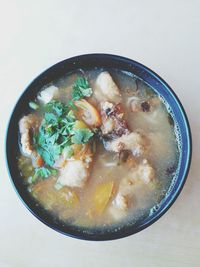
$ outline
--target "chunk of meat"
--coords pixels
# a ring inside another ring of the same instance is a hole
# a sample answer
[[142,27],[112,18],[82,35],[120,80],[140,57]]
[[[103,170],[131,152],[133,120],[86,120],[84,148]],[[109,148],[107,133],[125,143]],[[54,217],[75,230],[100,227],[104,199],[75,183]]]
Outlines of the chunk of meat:
[[37,156],[37,152],[34,150],[33,145],[33,141],[32,136],[34,131],[38,128],[40,123],[38,119],[38,117],[33,114],[29,114],[29,115],[23,117],[19,122],[19,129],[21,137],[21,149],[23,154],[28,157],[35,156],[35,157]]
[[134,204],[133,201],[134,192],[136,187],[136,183],[141,182],[145,184],[148,184],[154,180],[155,180],[155,171],[153,168],[145,158],[142,162],[130,169],[129,173],[129,177],[123,178],[120,183],[118,191],[115,197],[109,210],[110,213],[116,220],[121,218],[127,215],[128,208]]
[[127,122],[124,117],[124,111],[122,106],[119,102],[119,104],[114,104],[110,102],[107,101],[101,104],[101,108],[102,124],[101,129],[103,136],[105,136],[106,139],[114,139],[123,135],[129,133]]
[[60,175],[57,182],[62,185],[64,186],[77,187],[83,187],[85,184],[89,175],[88,168],[88,166],[84,164],[84,162],[80,160],[71,160],[73,161],[68,161],[64,168],[61,169],[60,174]]
[[112,78],[108,72],[102,72],[98,77],[96,81],[97,86],[99,89],[96,93],[100,93],[102,97],[97,97],[100,102],[101,100],[101,108],[100,106],[101,111],[102,123],[101,130],[103,138],[105,148],[110,151],[113,151],[118,153],[124,150],[131,150],[134,156],[142,155],[145,150],[146,146],[146,140],[142,135],[138,133],[130,132],[125,116],[123,108],[121,103],[119,103],[121,100],[121,96],[118,88],[112,79]]
[[72,144],[71,147],[73,151],[73,154],[69,159],[67,151],[65,149],[63,150],[61,155],[56,159],[54,164],[53,167],[53,168],[60,169],[64,167],[68,160],[81,160],[87,162],[85,163],[89,163],[92,161],[93,155],[91,151],[90,145],[88,144]]
[[81,149],[74,148],[74,156],[69,159],[71,160],[68,160],[62,161],[62,165],[58,166],[53,166],[60,168],[60,175],[57,182],[62,185],[64,186],[77,187],[83,187],[85,184],[88,178],[90,173],[90,169],[93,159],[93,155],[90,149],[89,145],[83,145]]
[[143,154],[147,148],[148,143],[147,142],[146,138],[141,134],[136,132],[130,132],[132,133],[125,134],[118,138],[112,141],[105,142],[105,147],[108,151],[119,152],[123,150],[130,150],[134,156],[139,156]]
[[38,99],[45,104],[49,103],[52,99],[56,98],[59,92],[59,90],[56,86],[52,85],[48,87],[41,91],[39,95],[38,94]]
[[[118,208],[120,208],[125,209],[125,205],[123,205],[126,203],[128,203],[128,199],[129,197],[133,195],[135,188],[136,183],[141,182],[145,184],[149,184],[151,182],[155,179],[155,171],[154,169],[145,158],[144,160],[143,158],[142,162],[141,162],[130,169],[128,177],[122,179],[120,183],[118,192],[115,199],[115,204],[117,204]],[[127,204],[126,207],[127,208],[128,204]],[[124,204],[122,202],[123,201]]]
[[105,148],[110,151],[116,152],[118,153],[124,150],[131,150],[134,156],[139,156],[144,153],[147,147],[147,140],[144,136],[139,133],[135,132],[131,132],[128,127],[127,120],[126,122],[124,111],[121,103],[115,104],[107,101],[101,104],[102,124],[101,129]]
[[102,125],[101,130],[103,135],[109,134],[110,133],[114,130],[115,126],[115,122],[113,118],[111,117],[109,117],[109,113],[114,106],[114,104],[106,101],[101,104],[101,109]]
[[121,97],[119,89],[113,80],[109,72],[105,71],[103,72],[101,72],[97,78],[96,83],[96,87],[94,91],[94,94],[97,100],[100,101],[110,101],[116,103],[122,102],[121,101]]

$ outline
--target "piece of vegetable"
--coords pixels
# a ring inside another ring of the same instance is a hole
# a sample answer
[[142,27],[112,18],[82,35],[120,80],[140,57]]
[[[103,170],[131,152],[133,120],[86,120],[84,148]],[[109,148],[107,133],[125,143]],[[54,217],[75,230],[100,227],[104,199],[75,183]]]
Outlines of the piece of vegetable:
[[72,100],[78,100],[85,97],[89,97],[91,96],[93,92],[92,93],[92,88],[90,88],[88,81],[85,77],[78,77],[76,81],[74,82],[73,87],[72,96]]
[[34,136],[34,145],[37,151],[41,156],[47,165],[52,166],[56,160],[62,152],[65,147],[71,145],[71,140],[70,135],[72,131],[74,124],[76,120],[74,115],[72,111],[70,111],[68,107],[62,103],[54,100],[48,103],[44,108],[46,112],[44,114],[44,119],[39,129],[39,133]]
[[74,155],[79,156],[80,153],[81,155],[82,150],[84,150],[85,145],[83,144],[73,144],[72,146],[74,153]]
[[87,128],[87,126],[83,121],[79,120],[77,120],[74,125],[73,129],[76,129],[74,130],[80,129]]
[[28,179],[28,183],[35,183],[38,179],[42,179],[42,180],[47,178],[52,175],[56,175],[57,171],[54,169],[50,169],[45,167],[41,167],[39,168],[35,168],[35,172],[34,175],[29,177]]
[[58,116],[62,116],[66,115],[69,111],[69,107],[61,102],[56,100],[53,100],[51,101],[44,106],[46,107],[44,107],[46,112],[52,112],[56,114]]
[[32,101],[30,102],[29,103],[29,107],[35,110],[39,109],[39,105]]
[[53,167],[55,163],[59,158],[62,153],[65,159],[71,158],[74,154],[72,147],[73,144],[85,144],[89,142],[91,137],[94,135],[92,131],[87,128],[86,124],[82,121],[76,119],[74,112],[61,102],[55,100],[50,102],[44,106],[44,118],[38,132],[34,137],[34,146],[38,153],[43,159],[45,164]]
[[41,156],[39,155],[38,155],[35,161],[35,165],[38,167],[42,167],[44,164],[44,162]]
[[100,114],[96,108],[94,106],[84,99],[83,99],[79,101],[75,101],[74,103],[78,110],[78,114],[88,126],[94,127],[98,127],[100,126],[102,122],[101,123],[101,118]]
[[94,193],[93,198],[91,201],[94,205],[92,209],[92,214],[98,215],[102,214],[108,204],[109,201],[112,195],[114,186],[114,182],[113,181],[109,181],[109,182],[101,184],[98,185]]
[[35,172],[34,176],[35,175],[38,177],[46,178],[50,176],[50,175],[54,175],[58,172],[56,170],[45,168],[47,167],[40,167],[42,168],[37,168],[36,167]]
[[80,129],[74,130],[74,134],[71,139],[72,141],[72,143],[77,144],[84,144],[88,143],[90,138],[94,135],[91,130],[90,130],[87,128],[84,128]]

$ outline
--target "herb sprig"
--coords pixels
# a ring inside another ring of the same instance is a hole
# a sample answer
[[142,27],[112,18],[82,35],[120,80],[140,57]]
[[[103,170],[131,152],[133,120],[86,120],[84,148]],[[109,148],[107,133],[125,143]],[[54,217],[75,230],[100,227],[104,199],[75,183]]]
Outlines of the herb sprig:
[[42,180],[47,178],[51,175],[56,175],[57,173],[58,172],[54,169],[52,169],[44,167],[39,167],[41,168],[35,168],[35,172],[34,175],[29,177],[28,180],[29,183],[35,183],[38,179],[42,179]]
[[41,156],[46,164],[52,167],[57,159],[58,159],[60,155],[66,147],[70,147],[66,150],[68,156],[73,155],[73,151],[72,150],[71,145],[76,144],[84,144],[88,143],[90,139],[93,135],[93,133],[90,129],[86,128],[80,129],[74,129],[75,122],[77,121],[74,114],[72,110],[69,110],[67,106],[58,101],[52,101],[45,106],[45,110],[49,111],[44,113],[44,118],[38,132],[34,137],[34,141],[35,147],[37,151]]
[[90,88],[88,81],[85,77],[80,76],[80,78],[79,76],[73,85],[72,97],[73,98],[71,99],[75,101],[85,97],[90,97],[92,94],[93,93],[92,88]]
[[73,148],[73,144],[85,144],[89,142],[91,138],[94,134],[89,128],[76,129],[75,124],[77,120],[74,113],[74,111],[77,109],[73,102],[85,97],[90,97],[92,94],[92,89],[89,85],[88,80],[82,76],[77,78],[73,85],[71,99],[67,105],[57,100],[53,100],[43,106],[42,111],[43,119],[38,132],[34,136],[34,146],[39,155],[42,157],[46,166],[45,167],[37,168],[35,169],[35,173],[32,177],[32,181],[38,180],[38,177],[44,179],[48,177],[54,173],[52,167],[54,166],[55,162],[60,156],[62,152],[66,159],[72,157],[74,154]]

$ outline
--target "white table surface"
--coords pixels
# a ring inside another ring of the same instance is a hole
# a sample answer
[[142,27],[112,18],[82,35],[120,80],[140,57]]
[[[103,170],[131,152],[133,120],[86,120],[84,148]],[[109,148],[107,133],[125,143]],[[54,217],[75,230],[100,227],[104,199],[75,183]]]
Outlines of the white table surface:
[[[169,0],[165,1],[157,0],[138,0],[98,1],[92,0],[50,1],[0,0],[0,147],[1,176],[0,183],[0,267],[20,267],[101,266],[172,267],[195,267],[200,266],[200,179],[199,175],[200,157],[200,62],[200,0]],[[66,237],[48,228],[35,218],[23,205],[16,194],[9,180],[5,164],[4,149],[6,126],[13,106],[27,84],[43,70],[57,62],[72,56],[92,52],[102,52],[122,55],[136,60],[148,66],[161,75],[172,87],[180,98],[187,112],[191,125],[193,137],[193,159],[190,173],[186,184],[179,198],[169,211],[157,222],[147,229],[133,236],[116,241],[104,242],[94,242],[82,241]]]

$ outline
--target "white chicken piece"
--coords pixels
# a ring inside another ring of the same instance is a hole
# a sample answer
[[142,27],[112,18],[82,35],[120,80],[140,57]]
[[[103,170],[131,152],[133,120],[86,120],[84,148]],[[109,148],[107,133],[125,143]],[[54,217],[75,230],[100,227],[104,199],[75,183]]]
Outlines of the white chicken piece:
[[59,90],[56,86],[52,85],[48,87],[41,91],[39,95],[38,94],[38,99],[45,104],[49,103],[52,99],[56,98],[59,92]]
[[29,115],[23,117],[19,122],[19,127],[21,138],[21,149],[23,154],[28,157],[35,156],[37,155],[37,152],[34,150],[32,142],[33,142],[31,134],[32,131],[39,127],[39,121],[37,117],[33,114],[29,114]]
[[97,78],[96,83],[96,87],[94,91],[94,94],[97,100],[100,101],[110,101],[116,103],[122,102],[121,101],[121,95],[119,89],[113,80],[109,72],[105,71],[103,72],[101,72]]
[[83,187],[87,181],[88,178],[90,173],[89,171],[93,160],[93,155],[87,145],[85,147],[82,152],[82,154],[80,150],[78,154],[73,155],[75,156],[67,160],[63,161],[60,162],[62,162],[61,166],[57,166],[58,169],[60,169],[60,175],[58,178],[57,183],[63,186],[78,187]]
[[71,160],[73,161],[68,161],[64,168],[61,169],[59,178],[58,179],[57,183],[58,183],[63,186],[78,187],[83,187],[85,184],[87,180],[88,176],[88,166],[84,164],[85,163],[81,160]]
[[134,156],[138,156],[142,155],[145,151],[147,147],[147,141],[145,137],[141,134],[136,132],[130,132],[132,133],[122,135],[122,136],[112,141],[110,141],[105,143],[106,149],[110,151],[119,152],[123,150],[130,150]]

